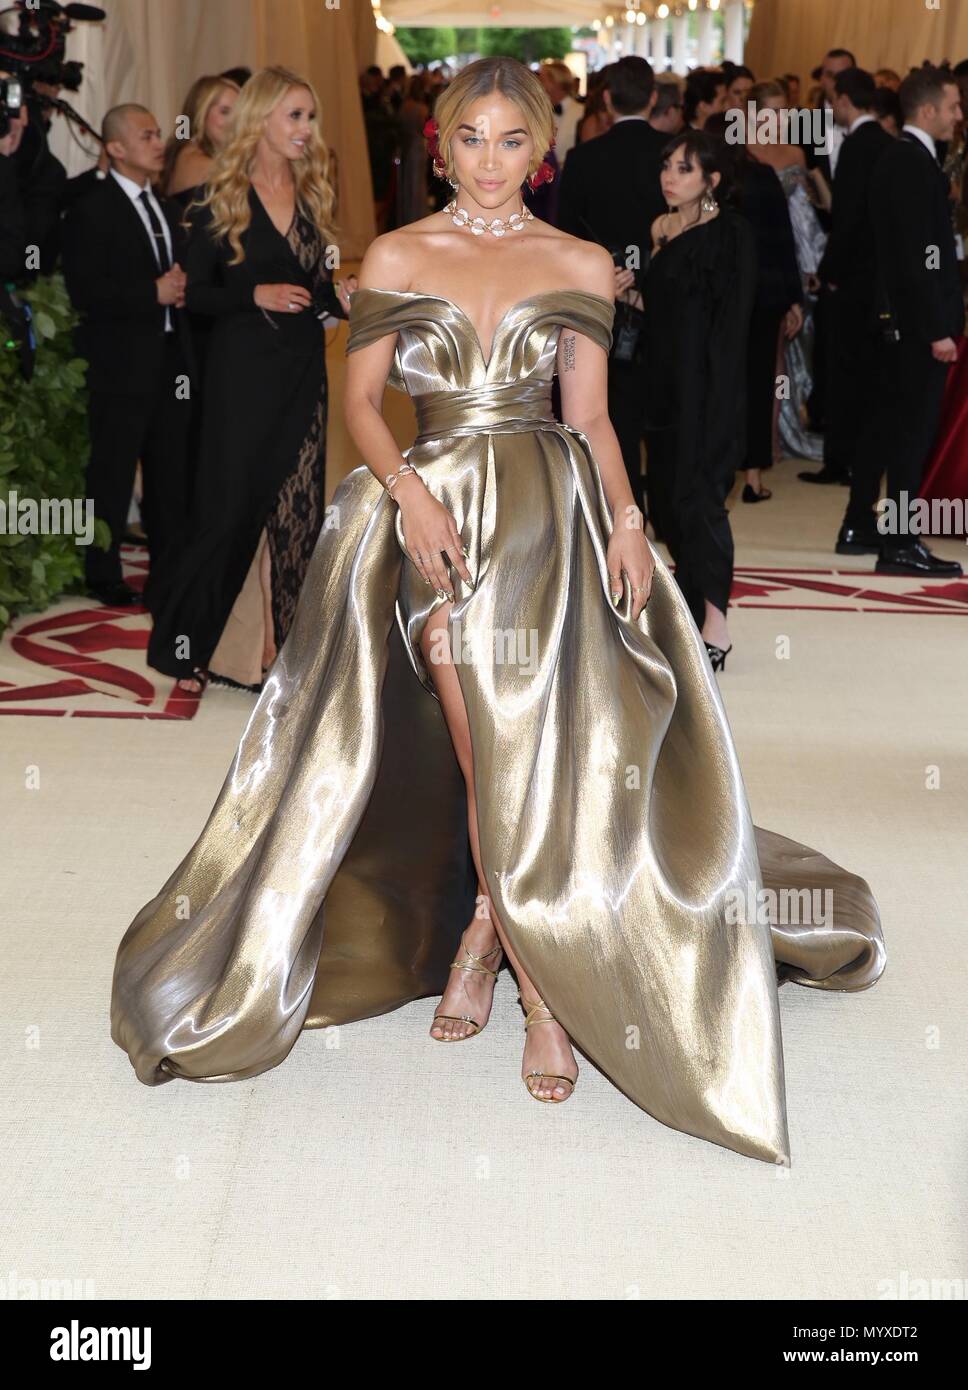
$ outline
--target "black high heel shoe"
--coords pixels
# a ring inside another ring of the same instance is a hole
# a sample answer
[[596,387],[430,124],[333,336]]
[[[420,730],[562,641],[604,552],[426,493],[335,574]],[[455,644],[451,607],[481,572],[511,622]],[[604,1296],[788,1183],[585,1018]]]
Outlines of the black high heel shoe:
[[746,483],[742,493],[742,501],[745,503],[755,503],[768,500],[772,497],[772,493],[769,489],[761,488],[759,492],[755,491],[750,484]]
[[705,641],[707,653],[710,659],[713,671],[724,670],[726,657],[732,649],[732,643],[728,648],[724,649]]

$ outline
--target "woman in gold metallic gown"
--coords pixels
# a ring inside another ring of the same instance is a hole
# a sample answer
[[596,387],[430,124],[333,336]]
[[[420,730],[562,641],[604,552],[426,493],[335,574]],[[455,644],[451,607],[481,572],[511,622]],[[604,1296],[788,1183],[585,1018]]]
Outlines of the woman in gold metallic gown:
[[[116,955],[111,1032],[143,1083],[243,1080],[282,1062],[302,1031],[364,1019],[444,990],[431,1035],[451,1041],[473,1037],[486,1021],[500,946],[515,969],[529,1025],[524,1080],[537,1100],[567,1100],[576,1088],[572,1041],[640,1108],[666,1125],[769,1163],[790,1163],[777,985],[789,979],[817,989],[860,990],[876,982],[886,961],[876,906],[866,883],[813,850],[753,825],[729,727],[703,644],[676,584],[646,543],[604,404],[615,273],[607,253],[526,217],[519,191],[526,176],[539,182],[554,115],[541,85],[513,59],[486,59],[465,69],[438,100],[438,161],[457,188],[456,206],[378,239],[367,254],[351,306],[346,418],[366,460],[336,490],[288,637],[271,670],[214,808],[194,847],[128,928]],[[379,411],[385,382],[412,395],[419,432],[403,463]],[[562,383],[562,422],[550,408],[554,372]],[[487,358],[475,322],[493,322]]]

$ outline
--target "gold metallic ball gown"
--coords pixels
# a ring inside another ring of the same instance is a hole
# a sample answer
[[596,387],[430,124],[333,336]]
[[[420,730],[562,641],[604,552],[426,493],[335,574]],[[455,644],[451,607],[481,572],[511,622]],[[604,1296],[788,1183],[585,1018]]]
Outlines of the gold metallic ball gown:
[[[390,383],[414,397],[420,434],[406,456],[457,520],[475,587],[456,575],[450,638],[471,729],[482,858],[493,904],[528,975],[576,1044],[634,1103],[664,1124],[766,1162],[790,1162],[777,984],[787,980],[822,989],[861,990],[877,980],[886,962],[877,909],[866,883],[811,849],[754,826],[716,681],[684,600],[660,559],[647,608],[633,623],[628,583],[620,607],[611,604],[605,551],[612,524],[598,468],[583,433],[553,420],[550,391],[562,325],[609,347],[614,307],[588,291],[536,292],[511,308],[499,324],[488,362],[467,315],[449,300],[420,292],[361,289],[353,296],[348,351],[399,334]],[[459,934],[473,915],[477,882],[468,846],[465,786],[418,638],[438,598],[405,555],[398,507],[365,465],[342,481],[312,559],[292,628],[253,711],[217,802],[195,846],[129,927],[116,954],[111,1031],[143,1082],[240,1080],[282,1063],[303,1030],[360,1020],[443,991]],[[772,901],[759,889],[829,892],[833,911],[815,925],[786,924],[736,905]]]

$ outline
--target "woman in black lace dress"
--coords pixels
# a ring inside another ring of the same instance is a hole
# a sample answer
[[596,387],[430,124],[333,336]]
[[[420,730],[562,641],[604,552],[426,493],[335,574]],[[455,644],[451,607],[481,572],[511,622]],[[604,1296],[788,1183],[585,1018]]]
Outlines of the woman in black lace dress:
[[289,630],[307,566],[324,519],[327,394],[323,316],[347,317],[353,276],[336,291],[328,265],[333,251],[332,194],[327,175],[328,157],[316,125],[317,102],[310,86],[282,68],[268,68],[251,79],[238,99],[230,138],[219,156],[202,201],[189,209],[191,233],[187,262],[187,308],[212,317],[214,326],[206,359],[199,452],[187,541],[168,581],[153,594],[149,665],[178,679],[182,689],[199,692],[209,678],[257,688]]

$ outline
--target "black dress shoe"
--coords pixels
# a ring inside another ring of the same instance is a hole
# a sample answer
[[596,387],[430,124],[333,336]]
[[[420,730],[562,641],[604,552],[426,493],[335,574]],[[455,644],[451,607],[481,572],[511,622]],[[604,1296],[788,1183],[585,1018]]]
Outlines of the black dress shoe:
[[882,546],[880,557],[874,571],[881,574],[912,575],[928,578],[952,578],[964,574],[960,562],[942,560],[931,553],[923,542],[914,540],[903,544],[894,543]]
[[830,485],[834,484],[849,485],[850,478],[848,473],[830,469],[825,465],[818,471],[812,472],[802,471],[797,474],[799,479],[813,484]]
[[772,493],[769,489],[761,488],[758,492],[748,483],[743,487],[742,498],[743,503],[756,503],[768,500],[772,497]]
[[113,584],[97,585],[91,585],[88,589],[89,594],[103,604],[112,607],[124,607],[144,604],[142,596],[123,581],[119,581]]
[[862,554],[880,554],[884,544],[884,539],[873,524],[868,526],[853,526],[845,523],[841,526],[835,547],[836,553],[841,555]]

